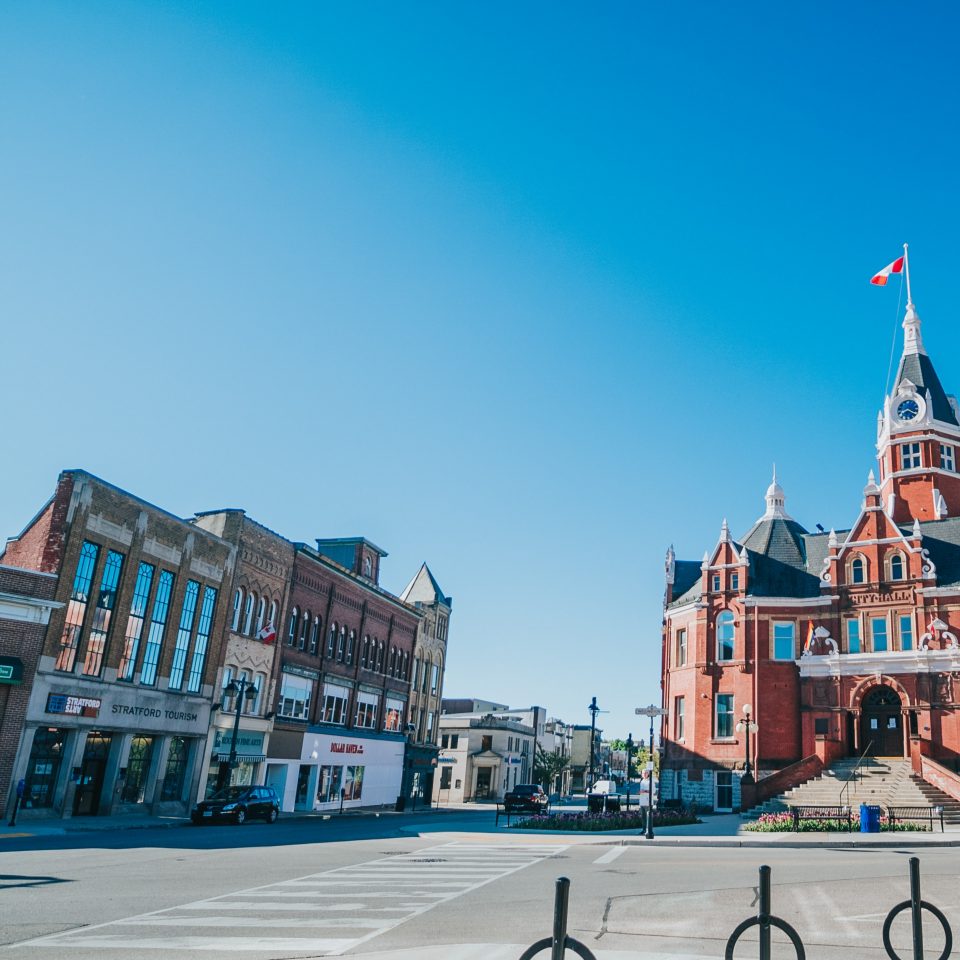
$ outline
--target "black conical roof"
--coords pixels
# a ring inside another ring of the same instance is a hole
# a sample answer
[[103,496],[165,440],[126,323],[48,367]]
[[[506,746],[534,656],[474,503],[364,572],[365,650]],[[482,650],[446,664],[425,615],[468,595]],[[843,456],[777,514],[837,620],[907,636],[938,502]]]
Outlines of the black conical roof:
[[917,388],[919,394],[924,397],[929,391],[932,414],[936,420],[954,425],[960,425],[929,357],[924,353],[911,353],[902,355],[897,374],[895,392],[904,379],[910,380]]

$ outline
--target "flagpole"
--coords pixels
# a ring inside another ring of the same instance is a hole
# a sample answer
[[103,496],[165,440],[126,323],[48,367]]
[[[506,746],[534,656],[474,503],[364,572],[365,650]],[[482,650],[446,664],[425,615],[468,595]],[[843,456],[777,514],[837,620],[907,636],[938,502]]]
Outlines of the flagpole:
[[908,250],[908,243],[903,243],[904,255],[904,266],[906,277],[906,281],[908,300],[908,307],[912,306],[912,302],[909,267]]

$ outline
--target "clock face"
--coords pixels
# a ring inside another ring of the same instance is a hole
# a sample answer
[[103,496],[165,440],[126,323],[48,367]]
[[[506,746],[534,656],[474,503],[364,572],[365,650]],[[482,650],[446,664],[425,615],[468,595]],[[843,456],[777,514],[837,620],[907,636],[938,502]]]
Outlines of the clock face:
[[917,417],[919,413],[919,406],[916,400],[908,399],[899,404],[896,411],[898,418],[903,421],[910,421]]

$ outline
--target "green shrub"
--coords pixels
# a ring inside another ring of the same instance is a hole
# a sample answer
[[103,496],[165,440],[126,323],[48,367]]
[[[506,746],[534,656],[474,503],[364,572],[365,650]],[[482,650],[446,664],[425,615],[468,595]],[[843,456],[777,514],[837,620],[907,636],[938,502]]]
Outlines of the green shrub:
[[[612,830],[642,829],[646,828],[646,809],[640,811],[600,813],[579,812],[561,813],[532,816],[516,822],[512,826],[519,829],[535,829],[592,832]],[[693,812],[682,810],[654,810],[654,827],[676,826],[701,822]]]

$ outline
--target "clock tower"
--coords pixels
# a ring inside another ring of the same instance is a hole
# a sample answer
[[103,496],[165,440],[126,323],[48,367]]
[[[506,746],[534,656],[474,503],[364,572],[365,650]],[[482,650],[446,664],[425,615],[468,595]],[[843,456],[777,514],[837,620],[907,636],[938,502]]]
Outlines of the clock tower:
[[882,505],[896,523],[906,525],[917,519],[922,522],[960,516],[960,474],[956,473],[960,452],[960,420],[956,398],[946,394],[922,342],[919,317],[911,300],[907,305],[904,321],[904,345],[894,386],[879,414],[877,446]]

